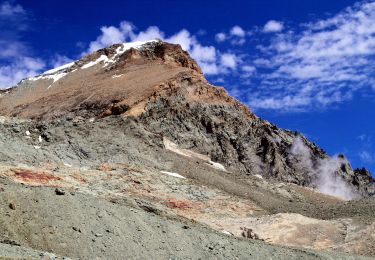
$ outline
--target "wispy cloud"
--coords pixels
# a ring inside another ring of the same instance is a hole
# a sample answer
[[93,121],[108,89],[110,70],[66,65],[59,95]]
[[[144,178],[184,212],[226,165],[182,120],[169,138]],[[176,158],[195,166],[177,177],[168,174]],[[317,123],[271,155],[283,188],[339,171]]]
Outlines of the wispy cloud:
[[364,133],[362,134],[358,136],[357,135],[357,139],[364,143],[364,144],[368,144],[367,145],[372,143],[372,135],[370,134],[366,134]]
[[215,37],[216,41],[220,43],[221,42],[229,41],[232,45],[241,45],[245,44],[246,40],[246,36],[249,34],[240,26],[238,25],[234,25],[229,31],[230,32],[221,32],[216,34]]
[[[254,87],[249,98],[249,104],[254,108],[267,109],[300,110],[325,107],[351,99],[354,92],[367,87],[374,88],[375,62],[375,2],[366,1],[347,8],[338,14],[330,18],[307,24],[301,25],[302,29],[298,34],[290,31],[272,37],[270,46],[258,46],[261,54],[254,63],[257,68],[262,69],[262,73],[258,73],[259,85]],[[264,30],[277,29],[273,22],[270,26],[265,26]]]
[[360,151],[358,155],[359,155],[360,159],[365,163],[375,163],[375,155],[374,155],[369,152],[365,150],[361,151]]
[[17,4],[18,5],[12,5],[11,3],[7,2],[3,2],[0,7],[0,16],[4,17],[5,16],[12,17],[16,15],[22,15],[26,13],[26,12],[21,5]]
[[0,4],[0,82],[0,88],[8,87],[14,85],[22,79],[37,74],[45,65],[44,61],[31,55],[28,46],[22,42],[21,37],[22,32],[28,28],[28,14],[22,6],[18,4],[11,4],[14,2],[7,2],[7,1]]

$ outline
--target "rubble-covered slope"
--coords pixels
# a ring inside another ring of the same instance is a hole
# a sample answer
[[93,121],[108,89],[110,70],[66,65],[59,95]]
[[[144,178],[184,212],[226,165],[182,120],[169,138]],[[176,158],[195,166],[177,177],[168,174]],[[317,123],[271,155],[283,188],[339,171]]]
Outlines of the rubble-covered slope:
[[348,255],[336,252],[319,252],[308,249],[291,248],[266,244],[262,241],[243,238],[237,238],[230,235],[215,231],[202,224],[176,216],[170,216],[139,200],[135,200],[131,197],[108,200],[72,190],[62,190],[58,193],[52,187],[27,187],[0,179],[0,186],[5,190],[0,193],[0,201],[2,205],[12,203],[13,209],[2,206],[0,210],[0,258],[11,259],[91,259],[95,258],[112,259],[197,259],[202,258],[211,259],[371,259],[365,257]]
[[[42,122],[3,118],[0,125],[0,177],[1,231],[0,240],[11,243],[62,256],[88,258],[93,255],[114,258],[125,253],[135,256],[147,257],[145,249],[153,251],[160,258],[175,256],[197,258],[217,253],[217,258],[268,258],[272,256],[278,258],[323,258],[327,257],[348,258],[335,254],[343,252],[373,256],[373,230],[375,201],[368,199],[346,201],[295,185],[251,175],[235,175],[222,165],[213,161],[205,154],[179,146],[166,137],[149,131],[135,118],[129,117],[111,116],[95,120],[80,118],[50,122]],[[280,251],[264,244],[262,240],[269,243],[323,250],[331,250],[335,253],[309,253],[287,249]],[[195,237],[201,237],[200,243],[193,242]],[[185,241],[180,247],[174,241]],[[127,243],[124,247],[118,248],[119,243]],[[241,242],[233,237],[242,237]],[[167,226],[166,233],[160,233]],[[126,225],[128,231],[121,230]],[[275,228],[268,230],[270,224]]]

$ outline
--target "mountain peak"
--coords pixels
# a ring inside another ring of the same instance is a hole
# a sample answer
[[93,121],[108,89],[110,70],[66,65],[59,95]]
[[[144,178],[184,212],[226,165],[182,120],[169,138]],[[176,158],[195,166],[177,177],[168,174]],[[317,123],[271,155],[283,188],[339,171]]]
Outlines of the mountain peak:
[[150,40],[152,41],[139,42],[141,41],[118,44],[114,44],[106,48],[100,49],[83,57],[76,63],[84,69],[88,68],[102,62],[105,65],[102,67],[108,67],[110,69],[120,64],[121,66],[124,62],[134,59],[161,60],[165,63],[171,65],[180,66],[192,69],[201,74],[203,73],[197,63],[192,59],[188,53],[182,49],[180,45],[164,42],[160,40]]
[[48,70],[37,76],[24,79],[21,83],[25,81],[34,81],[42,79],[49,79],[55,82],[69,73],[78,69],[86,69],[101,64],[103,68],[110,70],[119,66],[124,65],[124,62],[128,62],[131,60],[141,59],[156,60],[161,60],[166,64],[185,67],[189,68],[201,74],[203,74],[201,69],[197,63],[192,59],[188,53],[182,49],[180,45],[168,43],[157,39],[155,40],[130,42],[112,45],[98,50],[88,54],[76,61]]
[[126,109],[132,116],[135,111],[145,111],[145,106],[152,97],[169,94],[179,88],[185,88],[184,96],[198,102],[214,102],[222,104],[234,104],[250,116],[254,116],[245,106],[229,96],[223,88],[218,88],[210,85],[204,77],[200,67],[180,45],[156,40],[152,41],[115,44],[86,55],[77,61],[49,70],[37,76],[23,80],[15,87],[4,93],[0,96],[0,107],[4,115],[36,119],[52,119],[67,115],[96,116],[104,116],[114,114],[124,114]]

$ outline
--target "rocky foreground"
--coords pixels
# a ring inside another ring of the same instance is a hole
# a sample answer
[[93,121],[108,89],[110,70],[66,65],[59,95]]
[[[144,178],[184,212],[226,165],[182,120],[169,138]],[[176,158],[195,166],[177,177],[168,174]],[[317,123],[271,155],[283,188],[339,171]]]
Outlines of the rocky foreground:
[[357,259],[375,256],[375,183],[369,172],[364,169],[353,170],[344,156],[330,157],[316,145],[298,133],[280,129],[270,123],[259,118],[246,107],[228,95],[224,89],[212,86],[205,79],[198,65],[179,46],[156,41],[146,43],[115,45],[89,55],[76,62],[23,81],[17,86],[0,94],[0,256],[8,257],[55,258],[63,257],[89,259],[96,257],[110,259],[139,258],[162,259],[176,258],[187,259],[209,258],[216,259]]

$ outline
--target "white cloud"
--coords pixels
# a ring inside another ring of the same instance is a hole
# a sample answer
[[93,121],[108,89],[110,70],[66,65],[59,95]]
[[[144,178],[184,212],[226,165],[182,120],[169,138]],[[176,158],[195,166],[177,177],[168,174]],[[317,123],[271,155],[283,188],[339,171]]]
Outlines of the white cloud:
[[255,67],[251,65],[245,65],[241,66],[241,78],[245,80],[241,82],[247,85],[251,84],[250,79],[251,78],[253,78],[257,70],[256,67]]
[[14,40],[12,40],[0,39],[0,46],[2,46],[0,49],[0,59],[5,59],[14,57],[22,54],[25,52],[26,48],[21,42]]
[[230,41],[232,45],[241,45],[245,44],[246,40],[244,37],[242,38],[235,38]]
[[[165,40],[171,43],[180,44],[183,49],[188,51],[189,50],[190,50],[192,45],[196,45],[196,41],[194,36],[193,38],[190,33],[190,32],[185,29],[182,29],[181,31],[173,35],[167,39]],[[159,38],[162,39],[164,38]]]
[[25,11],[22,6],[18,4],[17,5],[13,5],[9,2],[7,0],[0,5],[0,16],[9,16],[20,15],[25,14]]
[[250,103],[253,108],[267,109],[282,110],[293,110],[297,111],[300,110],[299,107],[304,107],[309,105],[311,101],[311,97],[299,95],[295,96],[291,96],[287,95],[289,96],[278,97],[260,98],[255,98],[251,99]]
[[39,71],[45,67],[45,63],[41,60],[36,58],[29,57],[25,57],[19,56],[21,57],[14,57],[11,61],[11,65],[0,66],[0,88],[9,87],[14,85],[22,79],[36,75]]
[[248,65],[246,65],[242,67],[242,69],[243,71],[248,73],[252,73],[256,71],[256,67]]
[[216,59],[216,51],[215,47],[211,46],[203,46],[199,44],[195,44],[192,49],[191,53],[192,57],[196,57],[199,61],[204,62],[214,62]]
[[351,99],[354,93],[360,89],[373,87],[375,71],[375,2],[362,2],[346,9],[330,18],[303,25],[300,33],[287,32],[278,34],[271,38],[271,44],[266,47],[261,45],[258,49],[262,52],[253,63],[255,67],[267,69],[261,73],[257,73],[259,82],[249,97],[249,103],[253,108],[295,110],[304,110],[314,108],[320,109],[336,103],[340,103]]
[[271,65],[271,61],[268,59],[262,58],[258,58],[253,61],[253,62],[255,66],[260,67],[270,67]]
[[237,25],[233,27],[232,28],[230,31],[230,34],[233,36],[241,37],[245,37],[246,33],[240,26]]
[[238,61],[238,57],[236,55],[229,53],[225,53],[221,55],[220,60],[221,65],[226,68],[235,69],[237,67]]
[[273,20],[270,20],[265,24],[263,28],[263,32],[268,33],[274,32],[278,32],[282,31],[284,27],[282,22],[277,21]]
[[13,86],[22,79],[36,74],[45,66],[45,62],[40,59],[33,57],[28,47],[21,41],[19,39],[22,32],[27,26],[27,13],[21,5],[15,5],[7,1],[0,4],[0,24],[2,36],[0,40],[0,88],[5,88]]
[[108,27],[104,26],[100,28],[102,33],[96,40],[96,41],[91,42],[89,46],[88,52],[92,52],[110,45],[116,43],[120,43],[124,41],[125,41],[125,39],[126,33],[122,31],[122,30],[112,26]]
[[216,75],[223,71],[216,63],[211,63],[201,62],[200,65],[202,69],[206,75]]
[[221,32],[222,33],[217,33],[215,36],[216,41],[221,42],[225,41],[227,39],[227,35],[225,33]]
[[368,151],[362,150],[364,151],[359,152],[359,154],[358,154],[361,160],[366,163],[374,163],[375,161],[375,155],[370,154]]
[[358,139],[362,142],[367,143],[371,143],[372,141],[372,135],[364,134],[360,134],[362,135],[357,136],[357,140]]
[[215,47],[211,46],[204,46],[199,43],[195,36],[191,35],[190,32],[183,28],[181,31],[167,38],[160,38],[168,42],[176,44],[180,44],[182,48],[190,53],[192,57],[196,60],[201,67],[205,74],[210,75],[214,75],[219,73],[224,70],[219,66],[218,61],[218,56],[220,55],[217,51]]
[[149,26],[145,32],[141,31],[136,37],[131,40],[136,41],[146,41],[156,39],[163,39],[164,37],[164,33],[160,31],[160,30],[158,27],[154,26]]
[[232,27],[228,33],[222,32],[216,34],[215,37],[216,41],[219,42],[223,42],[229,40],[232,45],[243,45],[246,41],[246,32],[243,28],[238,25],[236,25]]
[[0,4],[0,26],[1,30],[0,47],[0,88],[7,88],[15,85],[23,79],[38,74],[47,67],[60,65],[70,61],[66,56],[56,55],[48,62],[36,57],[30,47],[22,41],[23,32],[30,27],[29,13],[20,4],[13,4],[15,1],[7,1]]

